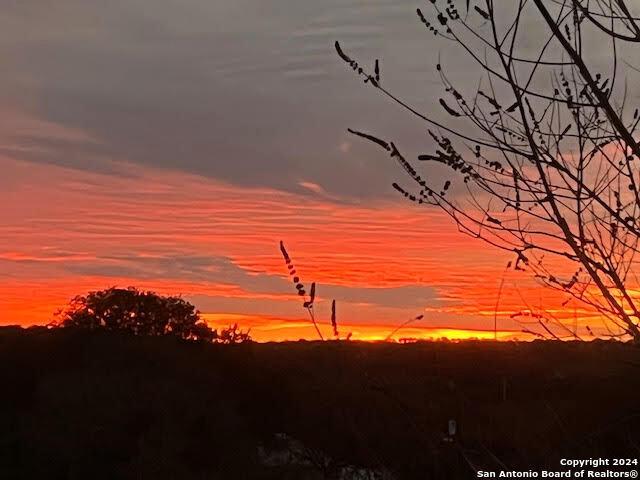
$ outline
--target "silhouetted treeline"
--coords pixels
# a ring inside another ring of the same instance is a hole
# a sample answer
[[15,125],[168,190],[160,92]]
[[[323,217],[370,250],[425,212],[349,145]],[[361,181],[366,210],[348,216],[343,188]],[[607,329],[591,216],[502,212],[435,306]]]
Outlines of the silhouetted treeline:
[[[348,342],[308,342],[224,345],[187,341],[168,336],[144,337],[101,331],[1,328],[0,333],[0,478],[135,479],[295,479],[338,478],[351,468],[364,467],[388,478],[472,478],[472,466],[499,470],[498,461],[511,468],[557,468],[559,458],[620,457],[636,454],[640,441],[640,408],[636,400],[640,385],[640,349],[615,342],[569,343],[422,343],[407,345]],[[457,421],[457,434],[448,442],[446,428],[450,419]]]

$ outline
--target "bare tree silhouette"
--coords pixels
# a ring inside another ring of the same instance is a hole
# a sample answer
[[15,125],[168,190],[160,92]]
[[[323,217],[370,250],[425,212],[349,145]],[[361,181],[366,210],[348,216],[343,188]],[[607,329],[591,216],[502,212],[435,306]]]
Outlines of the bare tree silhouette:
[[[428,173],[419,172],[392,142],[354,129],[349,131],[384,148],[414,182],[411,188],[394,182],[393,187],[412,202],[438,207],[452,218],[460,231],[514,254],[514,269],[529,271],[544,284],[567,294],[566,304],[574,297],[602,314],[610,336],[640,339],[640,312],[636,255],[640,231],[640,171],[640,147],[634,138],[639,120],[638,109],[630,113],[626,107],[628,96],[627,84],[620,76],[635,73],[635,67],[621,61],[620,50],[640,42],[640,26],[624,0],[519,0],[515,2],[468,2],[458,9],[454,0],[431,0],[431,14],[417,10],[418,18],[432,34],[459,46],[476,66],[480,79],[478,87],[465,92],[447,75],[442,61],[436,67],[446,93],[438,102],[452,120],[444,124],[407,103],[384,86],[377,59],[371,74],[336,43],[337,54],[369,84],[429,126],[429,133],[436,145],[435,152],[417,156],[418,161],[431,167]],[[609,45],[608,72],[604,74],[585,43]],[[453,172],[452,178],[437,186],[426,178],[438,168]]]

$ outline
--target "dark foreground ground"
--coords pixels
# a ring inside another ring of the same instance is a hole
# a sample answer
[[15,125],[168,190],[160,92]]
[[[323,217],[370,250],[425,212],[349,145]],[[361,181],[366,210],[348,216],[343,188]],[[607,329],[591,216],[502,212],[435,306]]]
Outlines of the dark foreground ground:
[[[640,348],[616,343],[428,343],[404,345],[347,342],[267,344],[224,346],[183,342],[169,338],[147,338],[36,329],[0,328],[0,478],[75,479],[183,479],[476,478],[473,469],[557,468],[559,458],[640,457]],[[449,419],[455,419],[459,428],[454,442],[443,441]]]

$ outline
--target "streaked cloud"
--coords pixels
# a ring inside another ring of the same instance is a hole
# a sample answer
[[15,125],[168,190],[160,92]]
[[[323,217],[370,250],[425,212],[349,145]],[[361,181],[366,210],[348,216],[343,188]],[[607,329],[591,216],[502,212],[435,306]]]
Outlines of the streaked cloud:
[[[424,312],[422,327],[491,329],[497,289],[508,255],[487,255],[482,243],[460,234],[439,211],[415,208],[400,201],[354,205],[275,190],[233,186],[196,175],[115,163],[109,168],[117,173],[93,173],[52,165],[39,165],[5,158],[0,159],[0,168],[12,179],[11,188],[0,193],[4,234],[0,241],[0,316],[7,322],[40,323],[74,294],[114,285],[134,285],[189,297],[205,314],[271,316],[284,320],[300,318],[301,306],[278,251],[278,241],[284,240],[304,283],[318,282],[318,318],[328,319],[330,299],[337,299],[341,320],[352,325],[393,325]],[[534,302],[539,295],[545,295],[545,304],[558,303],[559,297],[535,287],[527,277],[510,272],[500,304],[501,322],[506,330],[518,328],[508,313],[525,308],[524,299]]]

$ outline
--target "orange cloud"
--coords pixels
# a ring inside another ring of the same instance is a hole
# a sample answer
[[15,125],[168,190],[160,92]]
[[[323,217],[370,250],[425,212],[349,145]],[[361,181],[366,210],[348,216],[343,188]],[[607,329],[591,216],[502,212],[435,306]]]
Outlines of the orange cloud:
[[[207,315],[247,315],[243,308],[252,308],[251,318],[274,318],[274,325],[260,329],[262,339],[269,339],[269,332],[292,331],[290,324],[277,323],[300,316],[300,306],[288,279],[277,245],[283,239],[304,282],[318,282],[321,302],[330,301],[322,296],[322,284],[343,289],[342,318],[363,338],[377,338],[382,325],[394,325],[423,311],[428,318],[421,328],[436,327],[449,331],[492,330],[498,290],[508,256],[460,233],[441,212],[401,202],[354,205],[275,190],[232,186],[195,175],[114,163],[115,174],[90,173],[51,165],[24,163],[0,156],[0,167],[11,182],[0,194],[3,234],[0,240],[0,318],[3,323],[46,323],[54,310],[76,294],[113,285],[135,285],[167,293],[179,293],[196,298],[209,298]],[[524,273],[508,272],[498,306],[500,329],[511,331],[520,329],[510,313],[528,308],[555,308],[564,300],[559,294],[536,286]],[[398,289],[399,299],[404,299],[401,289],[410,285],[435,290],[436,298],[418,307],[406,296],[407,307],[382,307],[373,301],[349,301],[349,289]],[[560,318],[573,319],[573,310],[558,310]],[[580,310],[581,324],[595,320]],[[210,262],[206,259],[228,259],[228,264]],[[299,331],[313,336],[308,324]]]

